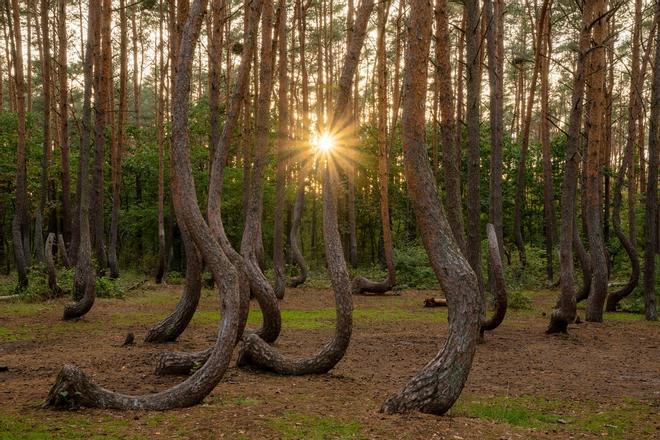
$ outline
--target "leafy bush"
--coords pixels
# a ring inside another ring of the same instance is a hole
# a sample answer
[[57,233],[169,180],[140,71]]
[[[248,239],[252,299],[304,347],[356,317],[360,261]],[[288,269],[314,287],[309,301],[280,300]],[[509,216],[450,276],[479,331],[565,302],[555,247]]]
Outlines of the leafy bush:
[[397,282],[400,289],[410,288],[425,289],[438,288],[437,278],[430,266],[425,249],[421,245],[411,245],[394,249],[394,260],[397,277]]
[[166,278],[166,283],[168,284],[179,285],[184,283],[184,276],[179,272],[175,271],[171,271],[167,273]]
[[123,290],[116,281],[104,276],[96,279],[96,296],[103,298],[121,298],[125,295]]

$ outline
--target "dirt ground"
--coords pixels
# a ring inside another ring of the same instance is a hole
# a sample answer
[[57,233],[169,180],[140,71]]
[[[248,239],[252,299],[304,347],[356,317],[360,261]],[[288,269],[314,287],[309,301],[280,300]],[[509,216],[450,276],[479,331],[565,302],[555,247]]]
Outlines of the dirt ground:
[[[64,412],[39,409],[63,363],[75,363],[106,388],[129,393],[144,393],[162,390],[182,379],[174,377],[160,378],[152,373],[161,347],[142,343],[146,330],[169,312],[180,296],[181,286],[158,287],[146,284],[142,290],[127,294],[126,299],[99,299],[85,319],[75,322],[60,321],[64,300],[33,304],[0,304],[0,363],[9,366],[9,371],[0,373],[0,438],[181,438],[320,439],[343,438],[411,439],[660,438],[660,326],[627,313],[606,314],[606,323],[571,325],[569,336],[547,336],[543,334],[556,291],[533,292],[533,309],[508,312],[505,322],[480,345],[465,389],[457,405],[444,418],[426,415],[385,416],[377,411],[387,396],[403,387],[408,379],[440,350],[447,332],[446,309],[423,309],[422,302],[433,292],[407,291],[392,297],[354,297],[354,334],[347,355],[329,375],[286,377],[232,368],[204,403],[192,408],[157,413],[86,410]],[[284,330],[276,345],[288,353],[300,356],[311,354],[333,336],[334,306],[332,291],[290,288],[281,304]],[[165,344],[167,349],[190,350],[205,348],[213,341],[217,318],[217,299],[214,292],[206,291],[193,322],[177,343]],[[129,347],[120,346],[128,332],[135,332],[137,344]],[[260,315],[257,310],[250,315],[250,325],[258,326]]]

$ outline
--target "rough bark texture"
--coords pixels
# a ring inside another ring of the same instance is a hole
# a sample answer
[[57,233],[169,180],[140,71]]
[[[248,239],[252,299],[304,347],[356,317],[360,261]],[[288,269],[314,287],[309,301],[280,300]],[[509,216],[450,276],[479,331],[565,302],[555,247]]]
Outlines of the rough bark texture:
[[[111,146],[111,172],[112,200],[110,233],[110,237],[108,249],[108,261],[110,272],[110,278],[119,278],[119,265],[117,253],[119,238],[119,221],[120,201],[122,154],[122,150],[123,146],[126,142],[126,126],[128,110],[127,91],[127,77],[128,73],[127,50],[127,19],[125,9],[125,4],[126,0],[120,0],[120,28],[121,32],[120,43],[120,68],[119,101],[119,112],[117,124],[118,130],[117,136],[114,135]],[[113,118],[115,114],[111,114]]]
[[[660,151],[659,145],[660,141],[660,30],[656,34],[656,47],[655,60],[653,68],[653,76],[650,119],[649,124],[648,169],[645,206],[646,210],[645,223],[644,284],[645,316],[648,321],[657,321],[657,311],[655,291],[657,281],[656,276],[656,255],[660,249],[659,238],[659,225],[657,201],[658,197],[658,166]],[[660,22],[660,4],[656,3],[655,20],[657,26]]]
[[58,245],[57,249],[60,260],[63,265],[67,268],[73,267],[70,261],[65,243],[64,235],[58,233]]
[[[313,356],[303,359],[292,359],[283,355],[275,348],[269,345],[256,335],[250,335],[244,339],[238,364],[255,366],[282,374],[296,375],[325,373],[331,369],[342,359],[349,344],[352,331],[352,301],[348,274],[338,226],[335,188],[337,187],[338,162],[330,152],[325,159],[328,161],[324,175],[323,207],[323,227],[325,252],[331,284],[335,293],[336,309],[336,328],[334,338]],[[330,126],[330,133],[339,133],[351,124],[351,118],[348,111],[353,80],[364,41],[368,22],[374,4],[373,0],[364,0],[358,10],[352,39],[348,48],[338,86],[339,88]]]
[[494,9],[492,0],[484,0],[484,17],[487,22],[487,49],[490,96],[490,116],[491,142],[490,175],[490,195],[489,218],[495,229],[500,256],[504,253],[503,240],[503,199],[502,186],[503,164],[503,95],[504,83],[503,56],[504,45],[503,22],[503,0],[495,0]]
[[503,321],[505,317],[507,309],[507,296],[504,272],[500,251],[500,246],[498,242],[496,231],[493,224],[488,223],[486,227],[488,239],[488,247],[489,259],[493,280],[493,293],[495,301],[495,309],[493,315],[489,318],[481,322],[480,330],[481,336],[487,331],[491,331],[497,328]]
[[587,130],[587,152],[585,196],[587,216],[586,222],[589,239],[592,267],[592,283],[586,311],[586,321],[601,322],[603,318],[603,308],[607,293],[608,271],[601,220],[601,193],[600,189],[601,175],[600,165],[602,156],[605,152],[604,133],[606,86],[605,45],[608,37],[607,16],[606,12],[607,6],[605,0],[595,0],[593,4],[593,10],[592,14],[594,18],[593,31],[586,79],[588,102],[588,110],[586,114]]
[[581,264],[586,283],[590,284],[591,275],[590,270],[590,262],[586,261],[588,257],[577,233],[576,216],[576,193],[580,155],[579,148],[581,137],[580,131],[583,107],[583,100],[585,85],[585,58],[589,49],[590,29],[590,9],[589,2],[584,2],[582,23],[579,42],[579,51],[574,76],[571,110],[569,118],[568,134],[564,165],[565,169],[561,198],[560,269],[560,284],[561,292],[557,303],[551,315],[550,323],[546,333],[566,333],[568,325],[575,320],[576,312],[576,293],[575,289],[573,251],[575,249]]
[[91,104],[94,62],[99,48],[98,37],[94,29],[99,26],[100,12],[100,0],[92,0],[89,9],[87,40],[85,44],[84,73],[84,89],[82,119],[82,128],[78,172],[78,195],[79,199],[78,208],[78,246],[76,254],[76,266],[73,287],[73,297],[82,299],[64,306],[63,320],[79,318],[87,313],[93,305],[96,297],[95,273],[92,267],[90,227],[89,220],[90,198],[89,164],[91,117]]
[[276,187],[273,240],[273,263],[275,275],[274,293],[278,299],[282,299],[285,293],[286,283],[284,252],[285,189],[286,177],[286,151],[288,140],[288,104],[287,39],[286,25],[287,19],[286,5],[284,0],[280,0],[278,8],[278,68],[278,126],[276,160]]
[[[164,124],[165,102],[164,97],[165,75],[164,55],[163,24],[162,19],[159,23],[159,45],[158,50],[159,54],[158,77],[157,107],[156,120],[156,132],[158,148],[158,216],[157,220],[158,224],[157,228],[159,253],[158,260],[158,264],[155,277],[156,284],[160,284],[165,276],[166,270],[167,249],[165,235],[164,205],[165,201],[165,185],[164,180],[165,162],[164,153],[165,131]],[[159,4],[159,10],[162,15],[163,12],[163,2],[161,0]]]
[[467,157],[467,239],[466,256],[477,277],[481,290],[483,286],[481,268],[481,262],[480,187],[480,103],[481,63],[479,45],[480,47],[480,15],[479,2],[475,0],[467,0],[464,4],[466,15],[466,45],[467,67]]
[[92,383],[88,376],[75,366],[65,365],[50,393],[46,405],[50,407],[72,407],[81,406],[122,409],[161,410],[194,405],[202,401],[218,383],[227,369],[237,334],[241,331],[238,327],[239,288],[237,273],[213,237],[199,209],[195,192],[189,155],[187,125],[192,57],[201,26],[207,0],[195,0],[190,11],[190,16],[183,29],[172,99],[173,128],[172,143],[173,195],[180,202],[174,205],[179,221],[185,223],[219,287],[222,318],[218,330],[218,338],[208,361],[194,374],[180,384],[158,393],[139,396],[131,396],[113,392]]
[[443,349],[408,383],[404,389],[387,400],[380,410],[389,413],[407,412],[415,410],[436,414],[444,414],[459,397],[470,370],[476,346],[479,326],[480,294],[476,275],[464,257],[454,238],[440,201],[432,172],[429,165],[425,137],[424,107],[427,78],[427,65],[433,17],[429,2],[422,0],[412,0],[408,25],[408,45],[406,49],[403,88],[403,108],[402,131],[405,173],[411,199],[424,244],[434,271],[447,298],[449,310],[449,333]]
[[13,43],[14,75],[16,95],[16,110],[18,122],[18,131],[16,157],[16,183],[15,212],[12,222],[12,236],[14,252],[18,274],[18,289],[25,289],[28,285],[28,258],[26,254],[30,251],[24,247],[24,237],[27,231],[27,179],[26,156],[26,123],[25,100],[25,85],[23,69],[22,42],[18,0],[11,0],[12,12],[10,26],[14,35]]
[[378,6],[378,34],[376,46],[377,54],[377,64],[378,136],[378,180],[380,203],[380,214],[382,226],[384,259],[387,269],[387,279],[378,282],[370,280],[364,277],[356,277],[352,282],[351,288],[353,293],[362,293],[381,294],[391,290],[396,282],[393,251],[392,234],[390,221],[388,188],[389,178],[389,159],[387,127],[387,98],[386,77],[385,32],[389,2],[381,2]]
[[255,125],[256,135],[253,162],[250,173],[249,186],[249,196],[246,208],[246,216],[240,251],[249,280],[251,290],[258,299],[264,318],[264,330],[268,322],[272,323],[272,333],[266,336],[270,342],[274,341],[279,334],[280,326],[279,308],[274,290],[265,276],[259,264],[261,237],[261,231],[263,201],[264,175],[269,149],[269,121],[271,97],[273,82],[272,56],[273,10],[272,0],[263,0],[261,20],[262,34],[260,57],[258,100],[256,108]]
[[298,179],[298,183],[292,216],[291,226],[289,238],[291,255],[293,260],[299,269],[299,275],[291,278],[289,283],[291,287],[296,287],[302,284],[306,281],[309,269],[302,251],[300,236],[300,229],[303,210],[304,206],[304,202],[306,179],[308,178],[312,164],[312,159],[308,159],[303,166]]
[[65,241],[70,242],[71,238],[72,218],[70,183],[69,148],[68,137],[68,105],[67,54],[66,11],[67,0],[58,0],[58,67],[57,71],[58,75],[59,97],[58,107],[59,111],[59,144],[61,159],[61,187],[62,209],[62,229]]

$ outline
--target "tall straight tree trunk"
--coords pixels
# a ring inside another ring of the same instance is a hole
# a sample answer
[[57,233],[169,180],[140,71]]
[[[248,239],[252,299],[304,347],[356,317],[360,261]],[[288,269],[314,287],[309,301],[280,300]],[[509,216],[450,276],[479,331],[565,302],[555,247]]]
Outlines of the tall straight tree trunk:
[[[134,122],[137,128],[140,128],[141,124],[141,107],[140,103],[141,97],[139,75],[140,67],[138,63],[138,42],[140,38],[137,27],[136,18],[137,10],[140,4],[134,4],[131,8],[131,25],[133,45],[132,43],[133,65],[132,77],[133,87],[133,98],[134,102],[133,106],[134,114]],[[174,3],[171,1],[172,9],[174,9]],[[171,69],[174,69],[173,64]]]
[[480,216],[480,102],[480,87],[481,77],[479,45],[480,45],[480,14],[479,3],[475,0],[467,0],[465,4],[466,12],[466,45],[467,67],[467,112],[466,116],[467,122],[468,157],[467,170],[467,258],[478,279],[480,287],[482,287],[480,240],[481,235]]
[[[591,2],[583,1],[582,23],[579,40],[579,51],[574,75],[571,110],[569,117],[568,137],[565,155],[565,173],[562,185],[561,204],[560,261],[560,284],[561,292],[557,303],[552,313],[547,333],[566,333],[568,325],[575,320],[576,312],[576,293],[574,275],[573,249],[576,245],[581,248],[582,243],[577,233],[576,216],[576,194],[580,156],[579,149],[581,138],[580,132],[583,107],[583,99],[585,87],[585,63],[590,44]],[[585,264],[580,257],[584,275],[590,278],[591,274],[585,271]]]
[[[125,8],[125,0],[120,0],[120,74],[119,97],[119,108],[117,136],[112,141],[111,162],[112,170],[111,169],[112,203],[110,233],[110,238],[108,250],[108,256],[110,272],[110,277],[115,278],[119,277],[119,267],[117,253],[119,234],[119,221],[121,181],[122,149],[126,142],[126,123],[128,110],[127,93],[127,82],[128,68],[127,59],[128,55],[127,48],[127,20]],[[114,119],[114,113],[111,114]]]
[[78,173],[79,202],[78,209],[79,214],[78,225],[79,246],[77,253],[73,287],[74,298],[79,297],[79,301],[67,304],[64,309],[63,319],[68,320],[81,317],[91,310],[96,298],[96,291],[95,274],[92,265],[92,254],[89,217],[91,187],[89,179],[89,159],[90,151],[92,83],[96,84],[94,76],[94,65],[100,51],[100,35],[97,31],[100,25],[101,17],[101,0],[91,0],[89,4],[87,38],[85,44],[84,62],[83,63],[84,87],[82,117],[82,126]]
[[448,4],[447,0],[436,0],[435,8],[436,41],[435,50],[436,66],[435,73],[439,86],[438,91],[441,119],[440,125],[442,149],[442,160],[445,189],[445,204],[447,208],[447,216],[457,243],[463,252],[466,252],[466,248],[462,208],[460,173],[460,160],[457,156],[458,152],[454,140],[455,125],[451,69],[449,30]]
[[534,53],[534,68],[531,82],[529,86],[529,93],[524,115],[520,157],[516,181],[516,189],[514,205],[513,222],[513,226],[514,240],[517,247],[522,265],[526,266],[526,255],[522,231],[522,207],[525,189],[526,175],[526,163],[528,154],[531,120],[537,81],[541,66],[542,59],[541,55],[542,39],[543,30],[550,14],[552,0],[544,0],[539,15],[536,34],[537,35]]
[[[453,238],[453,234],[444,213],[429,164],[425,139],[425,103],[427,76],[427,66],[433,17],[431,2],[420,0],[411,0],[408,27],[408,44],[405,57],[403,96],[402,136],[404,151],[404,168],[410,196],[426,250],[432,267],[446,296],[450,311],[448,339],[439,354],[413,377],[402,391],[388,398],[380,410],[389,413],[407,412],[416,410],[439,415],[449,410],[460,395],[470,370],[475,350],[479,326],[479,316],[481,304],[478,279]],[[467,6],[466,13],[478,13],[476,3]],[[478,17],[468,17],[470,23],[478,23]]]
[[209,122],[210,126],[209,139],[209,155],[211,159],[214,156],[213,151],[218,142],[220,134],[220,119],[219,121],[220,101],[221,68],[222,54],[222,48],[224,40],[223,23],[225,12],[225,0],[212,0],[211,5],[211,26],[209,30],[209,71]]
[[40,9],[40,18],[41,32],[37,34],[42,40],[41,58],[43,101],[43,151],[41,161],[40,188],[39,205],[36,215],[35,232],[35,249],[38,262],[44,263],[44,244],[43,235],[44,219],[48,197],[49,168],[51,151],[51,55],[49,21],[49,2],[45,0],[41,0]]
[[111,79],[111,43],[110,38],[112,6],[109,0],[103,0],[100,27],[96,32],[100,32],[101,49],[95,61],[95,85],[94,89],[95,95],[94,103],[95,113],[95,125],[94,158],[92,180],[91,215],[92,241],[95,257],[99,272],[104,273],[106,266],[105,240],[104,233],[104,205],[103,201],[104,189],[104,177],[105,133],[108,120],[108,112],[112,98],[109,94],[109,83]]
[[158,237],[159,257],[155,280],[156,284],[160,284],[165,276],[167,261],[167,249],[165,237],[165,221],[164,214],[165,192],[164,174],[165,168],[164,146],[165,138],[164,118],[165,110],[164,90],[166,78],[166,72],[164,60],[163,17],[163,0],[159,1],[159,10],[161,18],[159,22],[159,41],[158,54],[159,58],[158,69],[158,81],[156,125],[158,149],[158,228]]
[[352,283],[352,293],[384,293],[392,289],[396,282],[396,276],[394,263],[392,235],[389,208],[389,196],[388,192],[389,176],[389,155],[387,125],[387,112],[386,59],[385,55],[386,25],[389,6],[389,1],[379,3],[377,10],[378,20],[378,33],[376,46],[377,58],[377,96],[378,118],[378,181],[380,205],[380,214],[382,225],[384,258],[387,269],[387,278],[380,282],[375,282],[362,277],[356,277]]
[[605,46],[607,42],[608,34],[606,7],[606,0],[595,0],[593,6],[593,14],[594,20],[591,49],[588,62],[587,87],[587,96],[589,97],[587,117],[587,148],[586,179],[585,195],[587,216],[586,221],[589,240],[593,272],[591,290],[588,300],[586,312],[586,321],[601,322],[603,318],[603,308],[607,293],[607,285],[608,273],[601,219],[601,193],[600,189],[601,177],[601,156],[605,153],[604,134],[606,87],[606,78]]
[[[660,251],[659,232],[660,222],[658,218],[658,166],[660,151],[659,145],[660,141],[660,30],[656,35],[656,41],[655,60],[653,68],[653,77],[651,103],[651,112],[649,124],[648,169],[648,178],[646,186],[645,203],[646,212],[645,219],[644,284],[645,312],[646,319],[650,321],[657,321],[657,309],[655,293],[656,285],[656,254]],[[656,3],[655,18],[656,26],[660,24],[660,4]]]
[[546,261],[546,274],[548,281],[552,282],[554,275],[553,261],[554,251],[555,224],[554,193],[552,182],[552,153],[549,124],[549,107],[550,85],[549,79],[551,52],[551,33],[550,20],[545,20],[544,27],[537,37],[541,46],[540,91],[541,99],[540,124],[540,136],[542,153],[543,183],[544,226]]
[[70,243],[72,232],[72,215],[70,181],[69,147],[68,128],[68,111],[67,48],[68,38],[66,28],[66,0],[58,0],[58,62],[59,110],[59,144],[61,160],[62,228],[64,238],[66,243]]
[[[29,250],[24,247],[24,238],[27,232],[28,215],[27,210],[27,177],[26,154],[26,122],[25,99],[25,85],[23,69],[23,51],[18,0],[11,0],[12,11],[10,24],[10,28],[13,32],[13,45],[14,73],[16,100],[16,109],[18,124],[16,159],[16,169],[15,212],[12,224],[12,237],[15,257],[18,274],[18,289],[22,290],[29,286],[27,277],[28,267],[26,254]],[[10,18],[9,10],[6,15]]]
[[283,298],[286,286],[284,252],[285,189],[286,179],[286,151],[288,140],[288,99],[287,42],[287,34],[286,30],[287,18],[286,4],[285,0],[279,0],[278,45],[278,126],[276,158],[276,187],[273,240],[273,262],[275,274],[274,292],[278,299]]

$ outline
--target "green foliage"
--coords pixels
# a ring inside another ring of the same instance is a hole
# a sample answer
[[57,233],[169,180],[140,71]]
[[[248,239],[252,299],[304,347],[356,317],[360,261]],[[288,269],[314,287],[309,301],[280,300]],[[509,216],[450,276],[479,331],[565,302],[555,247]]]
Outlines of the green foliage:
[[96,279],[96,296],[103,298],[123,298],[124,294],[124,291],[117,281],[104,276]]
[[418,245],[411,245],[394,249],[394,259],[398,285],[399,289],[413,288],[424,289],[438,288],[437,278],[430,266],[426,252],[424,248]]
[[167,284],[180,285],[184,283],[185,279],[183,275],[179,272],[175,271],[171,271],[166,274],[166,276],[165,280]]

